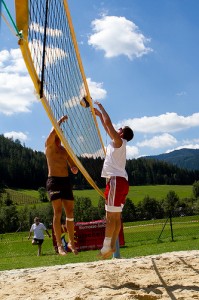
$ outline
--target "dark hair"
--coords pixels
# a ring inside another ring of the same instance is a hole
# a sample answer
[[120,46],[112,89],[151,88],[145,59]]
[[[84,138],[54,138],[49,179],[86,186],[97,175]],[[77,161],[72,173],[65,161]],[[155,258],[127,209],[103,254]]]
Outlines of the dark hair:
[[132,129],[130,127],[126,126],[123,128],[123,139],[126,139],[127,141],[127,142],[133,139],[134,135],[134,133]]
[[34,220],[34,222],[38,221],[39,222],[40,221],[39,217],[35,217]]

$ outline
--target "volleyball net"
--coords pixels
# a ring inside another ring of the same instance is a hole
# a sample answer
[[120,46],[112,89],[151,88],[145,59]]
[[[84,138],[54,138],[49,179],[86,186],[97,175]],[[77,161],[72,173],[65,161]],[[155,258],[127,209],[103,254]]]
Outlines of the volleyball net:
[[[68,153],[75,163],[89,184],[98,191],[101,196],[103,196],[102,188],[106,185],[101,176],[101,171],[103,162],[105,155],[105,151],[95,115],[91,97],[89,91],[78,47],[67,1],[65,0],[15,0],[16,16],[16,24],[20,34],[18,42],[27,68],[35,87],[36,92],[40,99],[50,120]],[[68,120],[62,124],[62,129],[57,124],[57,120],[64,115],[68,115]]]

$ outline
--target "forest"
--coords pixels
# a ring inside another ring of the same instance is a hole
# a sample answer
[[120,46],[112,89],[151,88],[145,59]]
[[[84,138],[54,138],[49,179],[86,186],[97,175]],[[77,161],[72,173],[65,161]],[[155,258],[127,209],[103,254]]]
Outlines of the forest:
[[[47,166],[45,154],[43,152],[35,151],[22,145],[19,140],[15,140],[6,138],[2,135],[0,135],[0,186],[7,188],[35,189],[36,190],[41,187],[45,187],[47,176]],[[141,158],[136,159],[129,159],[126,164],[126,168],[129,178],[129,182],[130,186],[141,185],[152,185],[156,184],[175,185],[192,185],[194,182],[199,180],[199,170],[190,170],[178,168],[177,166],[153,159]],[[83,165],[87,165],[87,169],[89,169],[89,173],[99,187],[105,187],[105,182],[101,177],[101,172],[103,161],[101,158],[91,159],[93,158],[79,158]],[[75,189],[87,189],[91,188],[80,172],[76,176],[72,175],[71,178]]]

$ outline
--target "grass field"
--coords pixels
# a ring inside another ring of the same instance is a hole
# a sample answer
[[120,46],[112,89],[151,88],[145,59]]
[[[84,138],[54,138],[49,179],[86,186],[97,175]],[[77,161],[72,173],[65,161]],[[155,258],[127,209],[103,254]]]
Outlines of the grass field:
[[148,195],[155,198],[155,199],[160,200],[166,197],[167,193],[171,190],[173,190],[179,197],[180,198],[186,198],[192,197],[192,185],[155,185],[151,186],[131,186],[129,191],[128,198],[130,198],[136,205],[139,201],[143,200],[144,197]]
[[[120,250],[121,257],[126,258],[131,258],[174,251],[193,250],[199,250],[199,216],[192,216],[194,217],[173,218],[173,242],[171,238],[171,230],[170,223],[165,220],[156,220],[128,223],[124,223],[124,229],[125,245]],[[71,252],[65,258],[55,254],[53,249],[52,240],[46,236],[43,246],[42,256],[37,257],[37,246],[32,246],[31,241],[27,239],[29,233],[25,232],[20,233],[2,234],[0,236],[0,271],[5,270],[37,267],[42,266],[49,266],[62,264],[97,261],[98,250],[80,252],[78,256],[74,256]]]
[[[160,200],[166,197],[167,193],[171,190],[175,191],[175,192],[179,197],[180,198],[188,198],[192,197],[192,185],[154,185],[152,186],[130,186],[129,193],[127,197],[131,200],[132,200],[134,204],[136,204],[144,199],[144,197],[148,195],[148,196],[153,197],[158,200]],[[28,203],[28,199],[32,199],[33,198],[38,200],[39,202],[39,195],[38,191],[32,190],[9,190],[10,194],[14,193],[14,197],[16,198],[16,202],[21,200],[17,200],[17,193],[19,193],[18,198],[19,199],[21,199],[21,194],[28,196],[24,199],[25,203]],[[74,195],[80,197],[87,197],[91,199],[94,206],[97,206],[99,199],[100,195],[94,190],[92,189],[90,190],[74,190]]]
[[[166,197],[167,193],[171,190],[175,191],[175,192],[179,197],[180,198],[186,198],[192,197],[192,186],[190,185],[156,185],[152,186],[130,186],[129,192],[127,197],[131,200],[132,200],[134,204],[136,204],[144,199],[144,197],[148,195],[148,196],[153,197],[158,200],[160,200]],[[98,206],[97,205],[99,199],[99,196],[97,192],[93,190],[87,190],[79,191],[75,190],[73,195],[80,197],[87,197],[91,198],[92,201],[94,206]]]
[[[128,258],[174,251],[187,250],[195,250],[199,249],[199,216],[183,217],[173,219],[173,240],[172,242],[170,224],[164,220],[155,220],[127,223],[124,224],[125,246],[120,249],[121,257]],[[70,253],[66,257],[62,257],[55,254],[52,244],[52,240],[46,237],[43,246],[43,255],[37,258],[37,247],[31,245],[31,241],[27,240],[28,232],[21,232],[23,233],[0,234],[0,270],[4,270],[56,265],[70,263],[74,263],[96,261],[98,250],[92,251],[81,251],[77,257]],[[178,186],[159,185],[155,186],[131,186],[128,197],[136,204],[148,195],[157,199],[163,199],[171,189],[181,198],[192,197],[192,186]],[[100,195],[95,190],[83,190],[79,191],[75,190],[73,195],[80,197],[88,197],[92,200],[93,205],[97,206]],[[33,197],[39,199],[39,195],[37,191],[24,190],[12,191],[16,193],[22,194],[27,196],[27,204],[29,198]],[[45,203],[37,202],[41,205],[45,205]]]

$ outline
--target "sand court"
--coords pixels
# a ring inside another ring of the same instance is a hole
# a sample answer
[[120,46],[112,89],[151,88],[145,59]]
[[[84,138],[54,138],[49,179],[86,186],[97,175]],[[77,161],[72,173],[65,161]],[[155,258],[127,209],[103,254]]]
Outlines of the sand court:
[[117,300],[137,299],[142,300],[168,299],[175,300],[184,300],[199,299],[199,251],[182,251],[129,259],[115,259],[86,263],[70,264],[28,269],[13,270],[0,272],[0,299],[9,300],[16,300],[20,299],[29,300],[45,300],[49,299],[60,300],[68,299],[75,300],[108,300],[112,299]]

